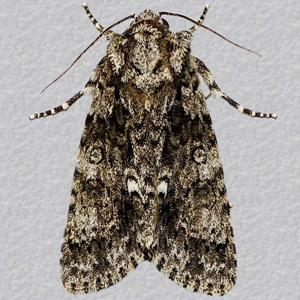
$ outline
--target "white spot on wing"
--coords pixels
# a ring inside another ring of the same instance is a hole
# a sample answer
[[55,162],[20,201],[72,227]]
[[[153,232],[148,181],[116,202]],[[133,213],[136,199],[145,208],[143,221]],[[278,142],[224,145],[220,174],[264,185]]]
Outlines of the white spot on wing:
[[130,194],[135,191],[137,191],[140,195],[140,189],[137,182],[133,180],[129,179],[127,181],[127,186],[129,194]]
[[158,192],[158,193],[162,193],[166,196],[167,195],[167,191],[168,185],[165,181],[162,181],[158,186],[157,188]]

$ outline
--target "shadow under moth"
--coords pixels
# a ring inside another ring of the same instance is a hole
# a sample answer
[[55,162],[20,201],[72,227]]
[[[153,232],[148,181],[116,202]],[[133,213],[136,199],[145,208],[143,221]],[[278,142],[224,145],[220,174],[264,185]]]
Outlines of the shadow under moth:
[[[145,260],[153,262],[161,272],[183,287],[196,292],[225,294],[234,286],[237,276],[236,252],[230,214],[231,203],[227,199],[222,166],[215,134],[197,73],[201,75],[210,90],[210,95],[222,98],[242,113],[253,117],[276,118],[275,114],[258,113],[243,107],[222,92],[214,80],[213,76],[203,62],[190,54],[190,45],[193,32],[202,24],[209,6],[206,7],[199,21],[192,28],[175,33],[171,32],[167,22],[160,16],[164,14],[182,16],[178,14],[158,13],[147,10],[138,15],[132,15],[104,29],[91,14],[86,4],[82,4],[88,15],[101,34],[59,78],[103,35],[110,41],[106,55],[98,64],[84,88],[64,104],[51,110],[30,116],[31,120],[52,115],[67,109],[84,94],[93,94],[93,101],[85,123],[75,170],[68,217],[62,248],[61,273],[64,286],[71,293],[86,293],[102,289],[114,284],[136,268],[139,263]],[[129,18],[135,19],[123,34],[115,34],[110,28]]]

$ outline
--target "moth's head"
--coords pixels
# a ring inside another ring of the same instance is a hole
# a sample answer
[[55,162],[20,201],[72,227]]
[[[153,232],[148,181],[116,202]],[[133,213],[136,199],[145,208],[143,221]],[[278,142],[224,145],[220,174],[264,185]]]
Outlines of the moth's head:
[[168,23],[165,19],[161,18],[161,17],[160,13],[154,12],[148,8],[141,13],[137,15],[134,15],[134,20],[131,25],[148,20],[149,21],[152,23],[160,24],[161,25],[165,25],[168,29],[169,25]]
[[159,31],[163,31],[168,30],[169,26],[168,22],[165,19],[161,18],[161,14],[157,12],[153,12],[153,11],[149,9],[147,9],[142,12],[142,13],[134,15],[134,20],[130,25],[129,30],[133,33],[144,32],[144,33],[148,32],[153,34],[154,33],[158,30]]

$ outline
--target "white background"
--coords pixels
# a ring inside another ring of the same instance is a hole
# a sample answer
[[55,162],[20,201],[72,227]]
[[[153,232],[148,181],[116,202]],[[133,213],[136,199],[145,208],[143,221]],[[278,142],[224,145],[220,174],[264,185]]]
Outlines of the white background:
[[[300,261],[299,220],[300,212],[299,189],[300,180],[299,147],[299,77],[300,55],[299,22],[300,6],[299,1],[231,1],[211,0],[211,6],[204,24],[237,43],[261,53],[262,58],[238,48],[202,28],[197,29],[192,42],[192,54],[204,61],[215,76],[217,83],[223,91],[243,106],[258,111],[278,114],[278,120],[253,118],[241,114],[221,99],[209,99],[208,104],[220,148],[229,200],[234,205],[231,212],[238,258],[238,278],[236,286],[226,295],[225,299],[300,299],[299,277]],[[30,122],[28,116],[60,105],[77,93],[87,81],[93,69],[106,52],[107,42],[104,38],[88,51],[68,74],[41,95],[40,91],[67,67],[98,34],[81,6],[81,1],[74,0],[28,1],[1,1],[0,80],[0,162],[0,231],[0,299],[72,299],[61,283],[59,262],[61,244],[67,217],[72,180],[79,143],[92,97],[83,97],[65,113]],[[190,292],[178,286],[156,270],[155,265],[144,261],[136,270],[116,285],[93,294],[86,295],[83,299],[190,299],[206,299],[207,295]],[[91,0],[87,3],[95,17],[105,27],[132,13],[139,13],[147,8],[157,11],[177,12],[198,20],[206,3],[202,0],[179,1],[133,1]],[[166,16],[172,31],[190,28],[192,24],[184,19]],[[115,32],[123,32],[132,21],[128,21],[114,28]]]

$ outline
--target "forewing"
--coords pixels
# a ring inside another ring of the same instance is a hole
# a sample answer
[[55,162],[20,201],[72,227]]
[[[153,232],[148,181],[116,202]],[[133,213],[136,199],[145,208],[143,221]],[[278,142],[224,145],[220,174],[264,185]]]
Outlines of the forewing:
[[[61,270],[63,284],[70,293],[86,293],[108,287],[121,279],[128,273],[133,270],[142,259],[142,255],[138,249],[136,242],[136,232],[131,221],[132,208],[123,174],[132,161],[133,156],[130,142],[128,138],[128,123],[127,112],[115,97],[117,93],[114,86],[100,90],[96,89],[94,93],[94,100],[90,111],[87,117],[84,131],[80,145],[75,172],[68,218],[62,249]],[[104,117],[103,102],[106,106],[109,102],[113,104],[109,117]]]
[[230,205],[227,198],[222,166],[216,139],[209,113],[206,107],[205,99],[200,89],[199,81],[195,73],[191,72],[185,76],[171,110],[168,115],[169,124],[162,154],[159,175],[159,183],[158,187],[160,203],[159,219],[159,237],[153,260],[161,271],[177,283],[193,291],[224,294],[230,290],[236,281],[236,255],[230,215]]

